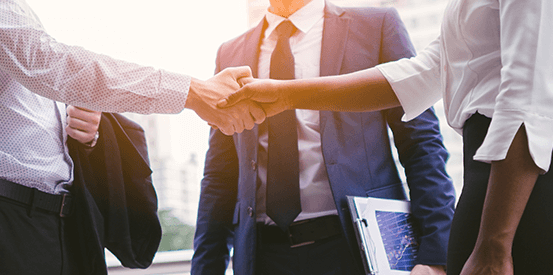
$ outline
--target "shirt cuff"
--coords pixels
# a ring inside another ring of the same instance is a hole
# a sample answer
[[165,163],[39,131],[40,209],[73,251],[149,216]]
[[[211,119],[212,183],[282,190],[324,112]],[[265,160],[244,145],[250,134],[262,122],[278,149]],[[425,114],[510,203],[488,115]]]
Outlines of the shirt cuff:
[[190,86],[191,80],[190,76],[180,74],[161,70],[160,87],[159,85],[161,99],[158,103],[153,111],[156,113],[164,113],[173,114],[181,112],[184,109],[188,94]]
[[440,82],[434,77],[426,77],[425,72],[417,73],[413,73],[409,71],[409,59],[402,59],[398,61],[386,63],[376,66],[387,80],[391,86],[399,101],[405,113],[401,121],[409,121],[417,117],[441,99]]
[[515,136],[521,125],[524,124],[528,140],[528,145],[531,156],[535,163],[544,173],[548,171],[550,166],[553,149],[553,141],[551,138],[553,135],[553,119],[526,112],[515,110],[499,110],[494,112],[493,118],[483,143],[477,151],[473,159],[478,161],[487,162],[504,160]]

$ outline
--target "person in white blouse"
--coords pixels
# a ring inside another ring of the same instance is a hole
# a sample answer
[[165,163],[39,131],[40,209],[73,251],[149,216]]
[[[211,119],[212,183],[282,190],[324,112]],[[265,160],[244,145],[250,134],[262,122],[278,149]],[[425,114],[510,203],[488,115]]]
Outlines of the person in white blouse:
[[443,97],[448,124],[464,137],[464,186],[456,211],[449,243],[447,273],[452,274],[549,274],[548,258],[553,252],[553,237],[549,231],[553,226],[551,213],[553,189],[553,176],[549,172],[553,147],[553,65],[553,55],[549,52],[553,47],[553,35],[549,34],[553,22],[553,2],[546,0],[527,1],[513,0],[451,0],[446,9],[439,37],[415,57],[385,64],[366,70],[346,75],[307,80],[279,81],[254,79],[240,91],[220,101],[219,107],[231,106],[242,99],[249,98],[262,103],[268,117],[285,109],[305,109],[351,111],[367,111],[384,109],[401,105],[405,111],[404,120],[410,120]]

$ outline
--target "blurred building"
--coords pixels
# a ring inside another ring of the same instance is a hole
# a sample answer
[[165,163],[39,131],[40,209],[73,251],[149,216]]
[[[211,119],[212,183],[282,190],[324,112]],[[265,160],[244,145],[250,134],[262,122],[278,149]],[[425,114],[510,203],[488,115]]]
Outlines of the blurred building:
[[124,114],[128,117],[142,126],[146,133],[150,161],[153,172],[152,177],[158,198],[159,210],[166,209],[171,210],[171,214],[186,224],[194,225],[196,220],[200,189],[201,169],[198,156],[205,154],[205,150],[201,150],[192,142],[187,140],[203,135],[185,128],[185,125],[191,124],[190,120],[196,119],[195,114],[186,112],[176,115],[150,115]]
[[[370,6],[376,6],[395,7],[403,20],[410,35],[414,45],[417,50],[421,50],[438,36],[444,10],[449,0],[366,0],[365,3]],[[340,0],[333,0],[331,1],[339,5],[343,2],[346,6],[351,2],[358,2],[360,1]]]

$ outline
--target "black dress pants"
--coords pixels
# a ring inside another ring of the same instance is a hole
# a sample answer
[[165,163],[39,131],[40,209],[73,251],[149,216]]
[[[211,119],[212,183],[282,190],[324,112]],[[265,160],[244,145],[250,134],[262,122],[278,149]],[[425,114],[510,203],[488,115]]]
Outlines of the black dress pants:
[[[479,228],[483,204],[487,188],[491,165],[473,160],[473,157],[485,138],[491,120],[477,113],[467,120],[463,129],[464,157],[464,186],[457,206],[452,225],[448,248],[447,275],[454,275],[459,274],[465,262],[470,255],[475,244]],[[539,176],[528,202],[515,235],[512,253],[513,257],[515,274],[519,275],[528,274],[536,275],[545,274],[553,274],[550,267],[553,256],[553,173],[550,169],[547,174]]]
[[345,239],[341,234],[312,244],[299,247],[291,248],[289,244],[284,243],[280,244],[274,243],[269,244],[258,242],[257,247],[255,271],[255,275],[357,275],[365,274],[355,265]]
[[75,243],[69,240],[70,236],[66,227],[66,220],[58,215],[37,209],[30,212],[28,207],[0,196],[0,274],[5,275],[74,275],[79,273],[75,256],[71,247]]

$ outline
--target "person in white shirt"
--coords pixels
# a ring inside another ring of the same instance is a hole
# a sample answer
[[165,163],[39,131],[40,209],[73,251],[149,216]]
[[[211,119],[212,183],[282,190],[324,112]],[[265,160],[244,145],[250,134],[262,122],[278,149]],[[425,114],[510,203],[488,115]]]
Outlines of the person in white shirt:
[[280,81],[254,80],[237,93],[220,101],[220,107],[229,106],[247,97],[263,103],[267,116],[292,108],[349,111],[379,110],[400,105],[405,109],[404,119],[408,121],[443,97],[448,124],[464,136],[465,174],[463,192],[458,203],[450,237],[447,270],[449,274],[549,274],[548,259],[553,251],[553,237],[550,233],[553,223],[550,211],[553,181],[550,169],[553,144],[553,80],[553,56],[550,52],[553,42],[550,28],[553,24],[553,2],[546,0],[527,1],[513,0],[451,0],[446,9],[439,37],[415,57],[380,65],[374,68],[347,75],[308,80]]
[[[194,110],[200,117],[228,134],[253,128],[255,122],[262,122],[265,117],[263,110],[254,103],[247,103],[230,111],[216,109],[215,104],[218,98],[241,87],[237,80],[251,74],[250,69],[245,67],[226,70],[205,82],[188,76],[122,61],[88,51],[80,47],[67,45],[57,41],[47,33],[36,15],[24,0],[1,0],[0,6],[0,274],[70,274],[74,262],[65,257],[72,255],[65,240],[66,232],[71,230],[64,226],[64,205],[74,179],[73,162],[68,153],[67,142],[68,135],[84,143],[93,142],[96,135],[97,123],[91,121],[92,128],[83,129],[78,117],[97,116],[99,111],[111,112],[162,113],[180,113],[185,107]],[[71,107],[66,111],[66,104],[93,111]]]

